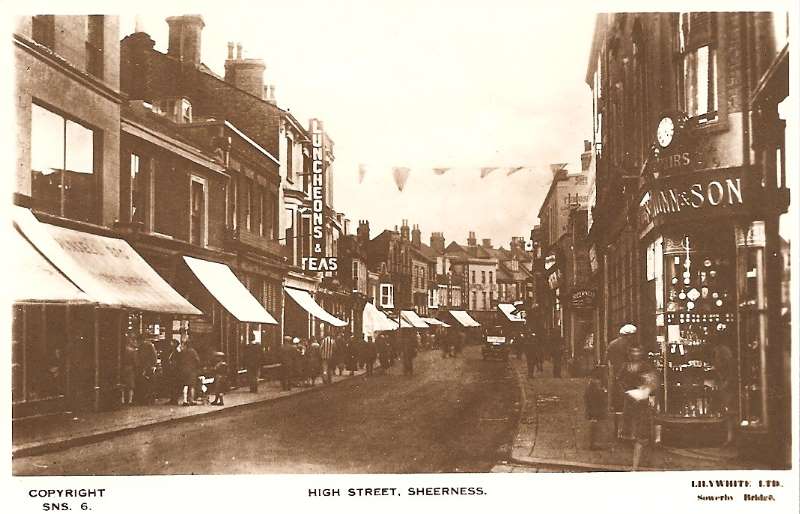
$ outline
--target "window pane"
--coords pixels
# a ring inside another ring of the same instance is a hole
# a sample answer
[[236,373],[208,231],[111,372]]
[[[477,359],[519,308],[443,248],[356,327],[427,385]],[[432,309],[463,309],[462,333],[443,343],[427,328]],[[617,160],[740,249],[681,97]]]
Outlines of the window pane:
[[145,182],[141,167],[141,160],[139,156],[135,154],[131,154],[130,165],[130,183],[131,191],[130,200],[131,222],[144,222],[145,204],[144,206],[145,192]]
[[66,168],[64,182],[64,215],[70,218],[88,222],[94,220],[95,192],[95,178],[93,173],[94,151],[94,135],[93,131],[69,120],[66,123]]
[[32,112],[31,157],[32,177],[32,188],[33,208],[53,214],[61,215],[60,205],[61,187],[64,153],[64,119],[57,115],[33,103]]

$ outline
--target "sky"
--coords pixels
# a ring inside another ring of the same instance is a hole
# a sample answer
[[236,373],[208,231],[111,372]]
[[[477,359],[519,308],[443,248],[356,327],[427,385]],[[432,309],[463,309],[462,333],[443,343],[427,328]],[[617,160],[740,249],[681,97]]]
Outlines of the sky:
[[[426,242],[431,231],[444,232],[446,239],[465,242],[469,230],[506,248],[511,236],[529,236],[550,181],[549,163],[568,162],[578,167],[584,139],[591,139],[591,94],[584,80],[595,14],[578,9],[546,10],[530,2],[483,2],[427,1],[381,2],[341,1],[327,3],[301,0],[264,5],[257,11],[226,3],[224,10],[149,10],[138,18],[139,27],[154,39],[158,50],[167,51],[167,16],[190,13],[203,15],[202,62],[222,76],[228,40],[242,43],[245,57],[265,60],[265,83],[275,84],[278,105],[289,110],[304,123],[311,117],[321,118],[335,143],[334,207],[347,216],[355,227],[360,219],[369,219],[372,235],[407,221],[419,225]],[[400,192],[392,178],[392,167],[411,168],[407,186]],[[500,168],[481,180],[480,167],[527,167],[513,175]],[[134,31],[135,16],[122,15],[120,37]],[[443,176],[433,174],[432,167],[451,167]],[[368,169],[362,184],[358,180],[359,164]]]

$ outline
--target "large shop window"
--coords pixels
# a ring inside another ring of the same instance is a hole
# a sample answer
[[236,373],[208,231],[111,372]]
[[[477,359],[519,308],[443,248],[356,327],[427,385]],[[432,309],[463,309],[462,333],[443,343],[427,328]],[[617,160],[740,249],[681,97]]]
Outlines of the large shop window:
[[48,110],[36,104],[32,104],[31,152],[32,196],[34,209],[60,216],[87,222],[95,221],[96,215],[95,195],[96,191],[95,164],[95,145],[96,133],[92,130]]
[[663,372],[663,390],[659,398],[659,411],[666,415],[687,418],[722,417],[736,408],[733,401],[736,391],[736,368],[735,361],[737,336],[735,295],[734,250],[731,230],[718,232],[676,233],[666,235],[651,246],[653,257],[652,272],[656,285],[656,324],[659,347],[657,367]]
[[704,123],[716,120],[718,116],[717,59],[717,50],[715,44],[715,26],[713,13],[700,12],[698,13],[683,13],[679,14],[678,34],[683,102],[683,107],[689,118],[697,118],[698,123]]

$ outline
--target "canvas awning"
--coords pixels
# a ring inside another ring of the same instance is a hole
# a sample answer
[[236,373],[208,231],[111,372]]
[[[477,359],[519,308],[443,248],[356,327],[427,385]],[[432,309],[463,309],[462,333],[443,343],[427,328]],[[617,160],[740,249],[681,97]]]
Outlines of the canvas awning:
[[362,319],[362,330],[365,336],[373,336],[375,332],[396,330],[398,328],[398,324],[389,318],[372,304],[367,302],[364,307]]
[[326,311],[319,305],[316,302],[307,291],[288,287],[284,287],[285,292],[301,307],[313,316],[322,321],[337,327],[342,327],[348,325],[347,321],[340,320]]
[[467,327],[478,327],[482,325],[473,319],[466,311],[456,310],[451,310],[450,313],[462,326]]
[[514,305],[505,303],[498,304],[498,308],[505,316],[509,321],[516,322],[524,322],[524,320],[519,313]]
[[233,316],[239,321],[244,322],[271,324],[278,324],[275,319],[239,280],[228,266],[222,263],[208,261],[187,256],[182,257],[189,268],[214,298]]
[[179,294],[125,241],[121,239],[93,234],[42,223],[27,209],[16,207],[13,215],[15,223],[27,240],[62,273],[88,296],[90,300],[107,307],[187,315],[203,314]]
[[12,279],[7,282],[7,291],[14,303],[67,303],[76,304],[91,303],[90,298],[48,261],[17,229],[12,227],[9,231],[8,244],[12,262]]
[[442,321],[435,318],[430,318],[426,317],[421,319],[427,323],[427,324],[435,326],[441,326],[445,328],[451,327],[450,326],[450,325]]
[[[416,328],[429,328],[429,325],[423,321],[421,317],[415,312],[410,310],[401,310],[401,321],[407,322],[411,327]],[[403,325],[401,322],[401,328]]]

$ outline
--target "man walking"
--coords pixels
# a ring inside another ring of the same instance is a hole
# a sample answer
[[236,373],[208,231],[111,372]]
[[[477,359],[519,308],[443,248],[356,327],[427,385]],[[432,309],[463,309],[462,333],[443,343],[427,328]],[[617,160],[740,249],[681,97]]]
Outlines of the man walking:
[[607,347],[605,361],[608,367],[608,379],[610,399],[610,405],[614,413],[614,428],[617,438],[621,438],[624,434],[622,419],[624,407],[624,392],[619,382],[618,378],[628,358],[628,351],[630,347],[637,346],[636,334],[637,330],[636,326],[631,324],[624,324],[619,331],[619,336],[610,342]]
[[254,342],[245,346],[245,367],[246,367],[249,386],[250,393],[258,393],[258,384],[262,359],[262,352],[260,344]]
[[533,378],[536,366],[537,354],[535,337],[536,337],[534,333],[530,333],[522,332],[520,335],[520,342],[523,346],[526,360],[528,378]]
[[336,353],[335,348],[336,343],[335,342],[330,334],[327,334],[323,339],[320,350],[322,359],[322,363],[323,383],[328,384],[332,384],[332,374],[336,366],[335,357]]

